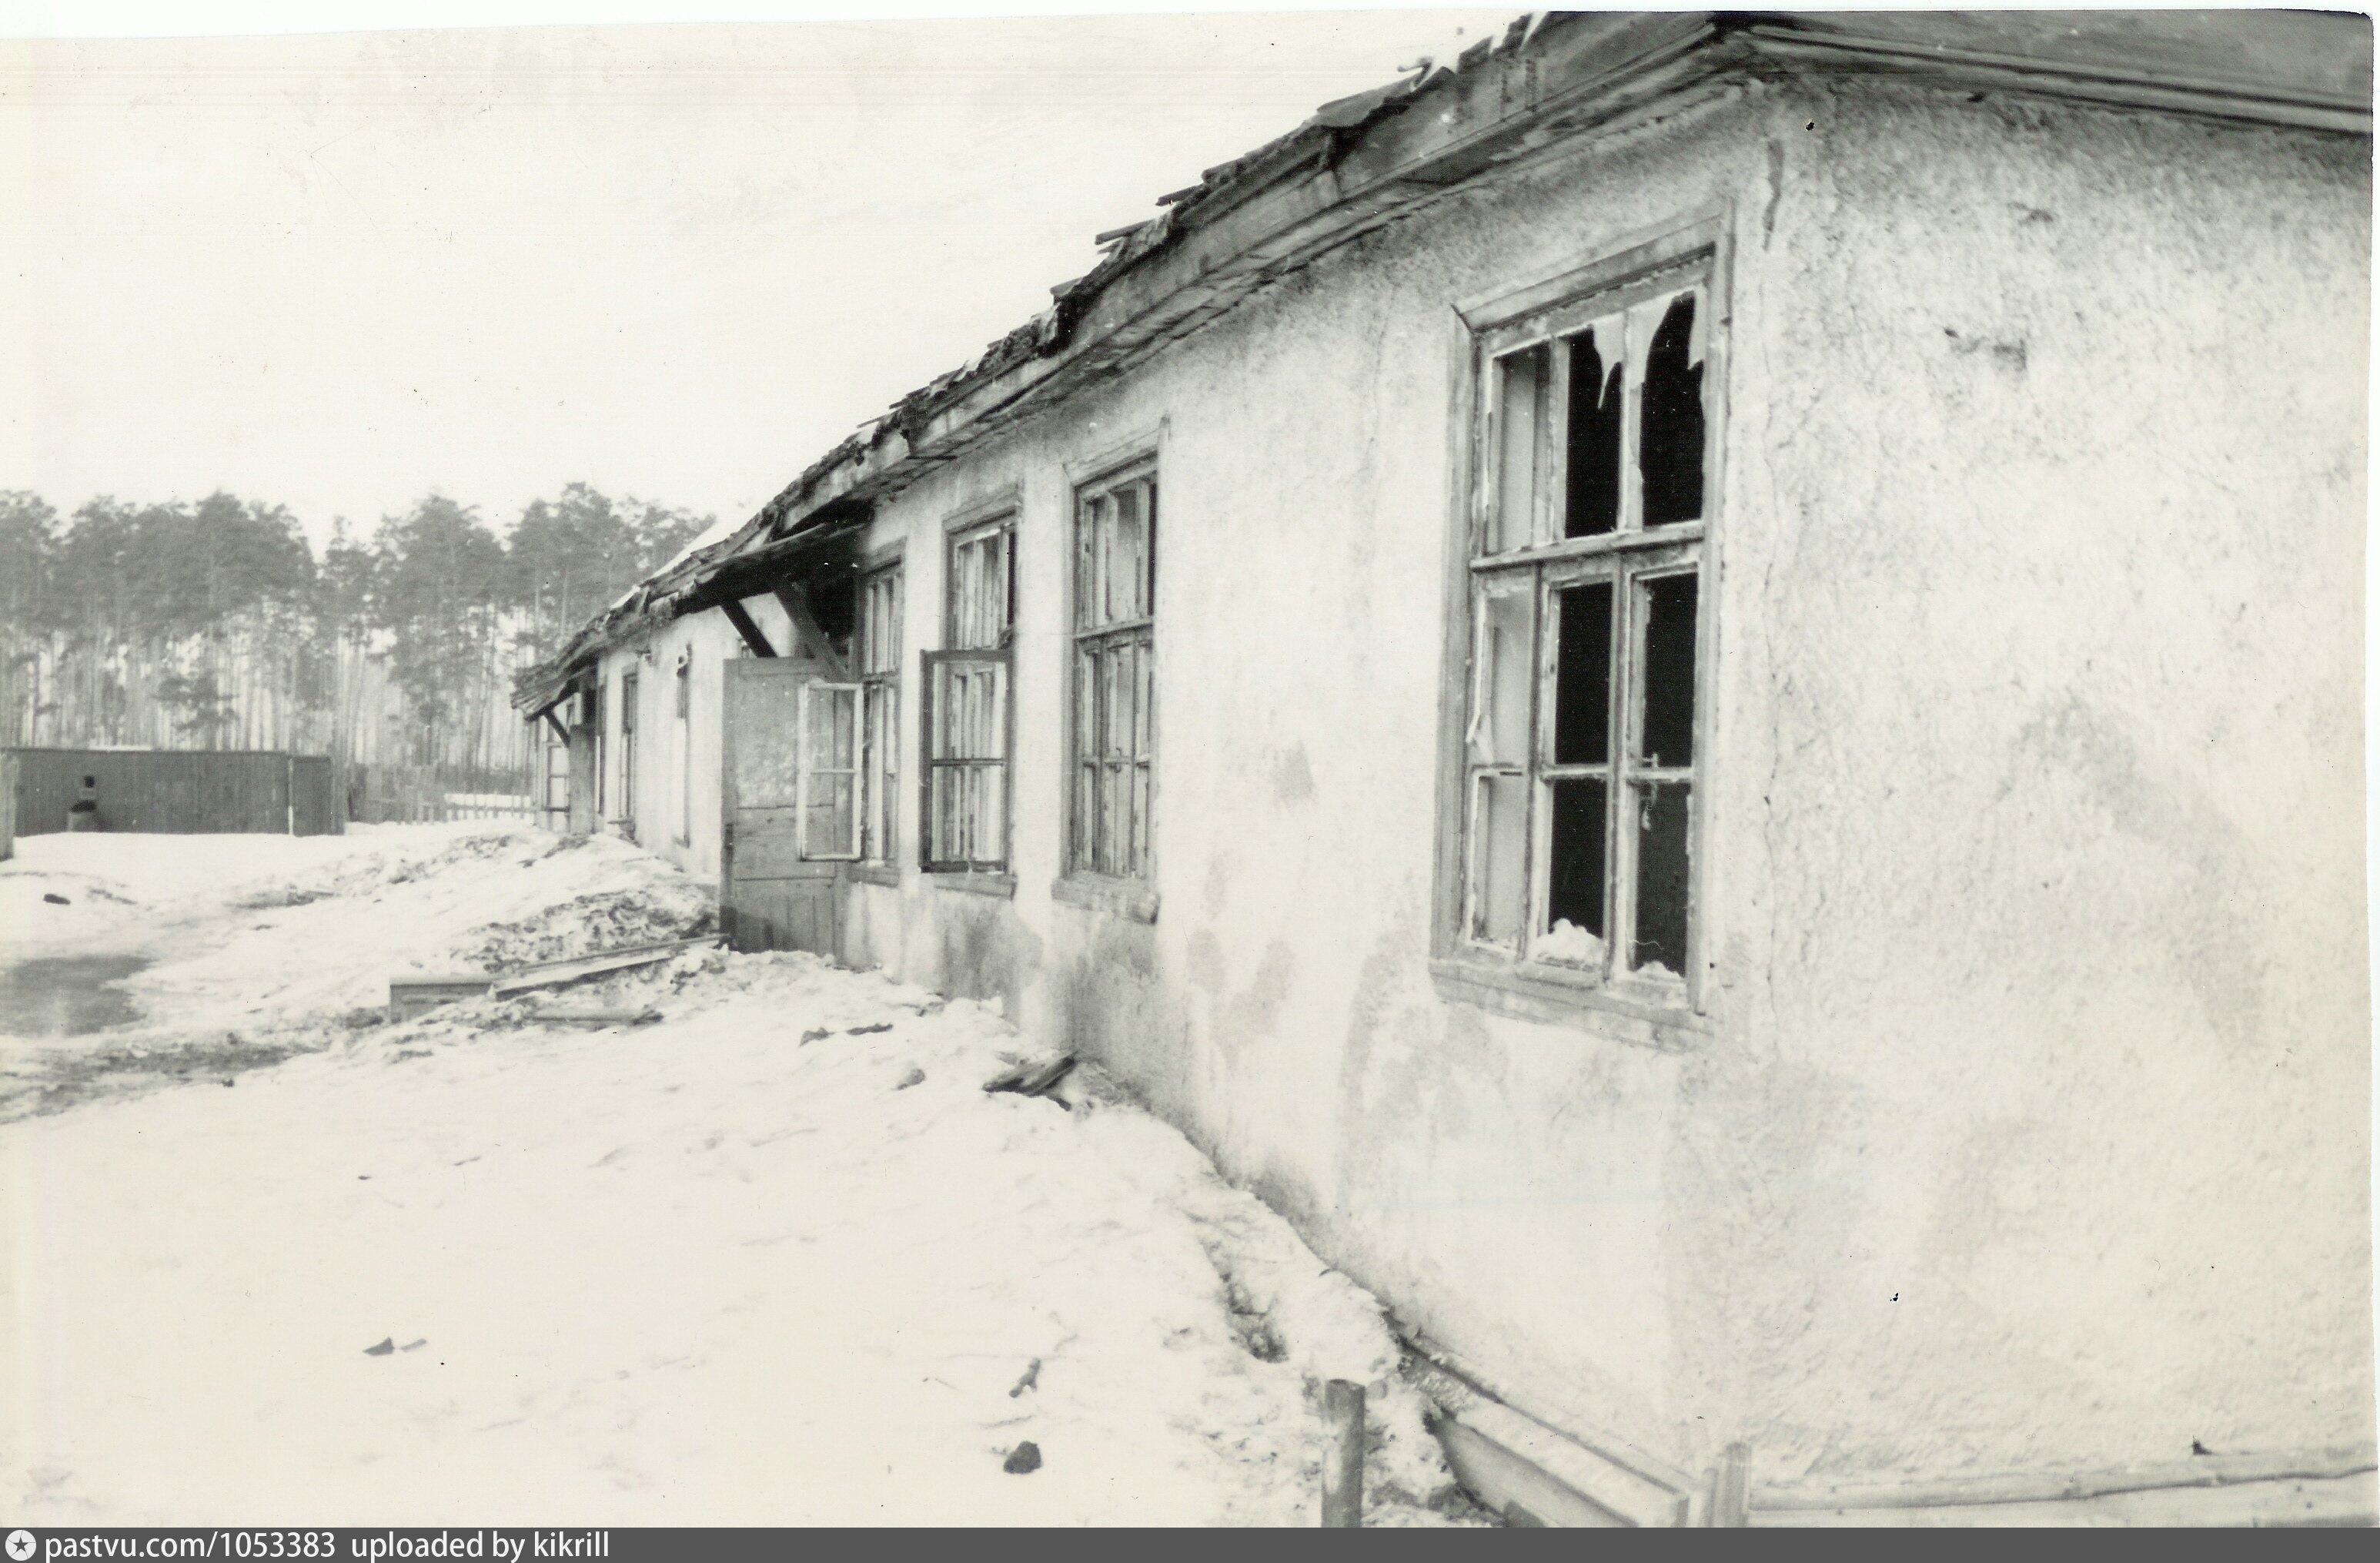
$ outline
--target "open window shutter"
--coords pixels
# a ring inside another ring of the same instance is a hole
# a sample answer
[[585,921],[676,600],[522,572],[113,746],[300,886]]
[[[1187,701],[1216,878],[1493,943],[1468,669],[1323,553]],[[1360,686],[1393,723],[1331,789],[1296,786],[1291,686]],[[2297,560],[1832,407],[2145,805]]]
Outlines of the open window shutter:
[[858,714],[861,686],[815,681],[803,685],[797,790],[801,857],[812,861],[856,861],[860,854]]
[[1010,731],[1008,699],[1009,657],[1004,650],[925,653],[924,760],[921,777],[922,864],[928,872],[1005,870],[1007,812],[1004,793]]

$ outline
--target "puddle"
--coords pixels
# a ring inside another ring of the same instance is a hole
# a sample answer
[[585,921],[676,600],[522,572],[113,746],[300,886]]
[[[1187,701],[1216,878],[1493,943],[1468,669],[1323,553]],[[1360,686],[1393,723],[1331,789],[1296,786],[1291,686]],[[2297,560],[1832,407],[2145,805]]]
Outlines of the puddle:
[[38,958],[0,966],[0,1034],[28,1038],[89,1034],[140,1020],[141,1013],[127,993],[114,984],[150,965],[150,958],[129,954]]

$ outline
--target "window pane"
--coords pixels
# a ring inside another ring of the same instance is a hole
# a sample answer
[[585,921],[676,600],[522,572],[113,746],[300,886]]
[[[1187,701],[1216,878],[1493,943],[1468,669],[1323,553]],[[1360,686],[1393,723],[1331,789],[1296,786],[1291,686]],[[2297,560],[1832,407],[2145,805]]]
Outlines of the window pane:
[[1011,531],[1003,525],[953,545],[950,589],[953,650],[997,647],[1013,618],[1014,565]]
[[1613,584],[1604,580],[1563,590],[1555,594],[1559,624],[1558,661],[1555,678],[1554,763],[1558,764],[1601,764],[1608,762],[1610,689],[1610,652]]
[[838,857],[850,853],[856,815],[855,777],[851,775],[815,773],[807,780],[807,813],[804,823],[804,850],[812,857]]
[[1516,775],[1483,774],[1475,777],[1471,833],[1469,935],[1475,940],[1515,950],[1525,914],[1525,866],[1528,840],[1525,777]]
[[1690,788],[1682,783],[1642,785],[1634,788],[1638,851],[1635,928],[1631,965],[1638,971],[1680,977],[1685,972],[1688,918]]
[[889,861],[894,853],[899,765],[898,762],[897,691],[890,685],[875,685],[866,690],[867,717],[863,763],[866,776],[865,807],[867,835],[862,850],[870,861]]
[[1478,599],[1478,633],[1470,739],[1475,760],[1484,763],[1521,763],[1527,756],[1531,690],[1535,665],[1532,617],[1534,576],[1528,576],[1518,589],[1481,593]]
[[1126,873],[1135,875],[1147,874],[1149,856],[1151,771],[1148,764],[1137,764],[1131,768],[1133,779],[1133,833],[1128,846],[1129,859],[1125,866]]
[[1153,616],[1158,490],[1152,478],[1142,484],[1143,501],[1142,533],[1142,567],[1137,589],[1141,613]]
[[973,823],[971,860],[990,865],[1004,862],[1005,842],[1004,766],[990,765],[972,769],[978,785],[976,817]]
[[1542,344],[1500,360],[1498,501],[1487,551],[1502,552],[1527,545],[1533,539],[1538,441],[1549,377],[1549,348]]
[[1135,649],[1127,642],[1111,645],[1107,652],[1107,709],[1102,726],[1106,743],[1103,753],[1111,759],[1128,756],[1133,727],[1134,675],[1132,665]]
[[856,688],[827,690],[821,702],[827,713],[827,746],[819,763],[822,767],[855,772],[857,768],[857,706],[859,691]]
[[1095,873],[1108,873],[1112,871],[1111,856],[1115,824],[1112,771],[1102,762],[1096,770],[1093,824],[1093,849],[1088,866]]
[[1704,369],[1694,349],[1695,295],[1687,292],[1671,301],[1652,338],[1645,366],[1640,443],[1644,525],[1648,527],[1695,519],[1703,514],[1705,417],[1702,398]]
[[1607,782],[1600,777],[1557,780],[1547,788],[1550,812],[1550,846],[1545,927],[1531,943],[1531,957],[1595,968],[1604,960],[1606,919],[1606,882]]
[[1135,757],[1146,761],[1153,756],[1153,637],[1145,637],[1136,642],[1136,686],[1134,735],[1131,751]]
[[948,861],[953,857],[953,792],[956,772],[938,767],[929,773],[925,824],[928,855],[933,861]]
[[868,579],[863,602],[863,620],[861,672],[871,675],[892,675],[897,671],[899,620],[899,576],[897,570],[882,570]]
[[998,610],[993,637],[994,644],[1013,627],[1014,619],[1016,573],[1015,551],[1013,532],[1004,530],[998,537],[999,557]]
[[1639,747],[1641,759],[1649,765],[1682,767],[1693,764],[1695,691],[1696,628],[1698,579],[1690,575],[1657,579],[1642,587],[1644,623],[1643,709]]
[[1093,628],[1099,621],[1098,607],[1101,595],[1098,567],[1099,538],[1103,530],[1107,503],[1103,496],[1088,498],[1083,505],[1078,524],[1075,595],[1075,621],[1078,628]]
[[1135,599],[1139,565],[1141,520],[1138,491],[1129,485],[1114,494],[1114,526],[1105,584],[1107,619],[1111,622],[1137,617]]
[[831,691],[813,686],[805,690],[800,708],[805,720],[800,759],[804,768],[813,771],[832,766],[835,713]]
[[1617,526],[1620,511],[1624,326],[1618,317],[1571,339],[1565,536],[1577,537],[1610,532]]

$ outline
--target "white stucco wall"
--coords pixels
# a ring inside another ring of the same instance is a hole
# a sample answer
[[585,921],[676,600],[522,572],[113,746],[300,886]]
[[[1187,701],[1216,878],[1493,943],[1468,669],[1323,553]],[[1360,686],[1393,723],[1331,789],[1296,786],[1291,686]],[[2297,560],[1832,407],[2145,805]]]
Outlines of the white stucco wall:
[[[640,710],[634,814],[638,840],[691,874],[715,882],[720,873],[722,796],[721,779],[724,663],[750,653],[724,617],[713,611],[657,625],[646,637],[609,649],[600,662],[605,699],[603,796],[606,833],[618,833],[624,812],[619,737],[624,674],[637,672]],[[672,747],[675,722],[673,682],[681,654],[690,654],[688,763],[682,767]],[[754,622],[780,651],[789,644],[790,625],[783,607],[764,595],[743,604]],[[692,826],[681,836],[681,822]]]
[[[1330,256],[1141,369],[921,481],[882,509],[870,545],[906,548],[905,718],[915,763],[917,651],[939,645],[945,520],[1014,485],[1020,519],[1013,899],[904,882],[853,889],[850,956],[953,991],[1000,995],[1027,1030],[1100,1055],[1404,1314],[1573,1430],[1614,1433],[1697,1471],[1732,1438],[1753,1444],[1757,1481],[2047,1468],[2370,1440],[2372,1380],[2360,727],[2369,148],[2276,131],[1852,88],[1749,93],[1525,174]],[[1586,1028],[1508,1020],[1440,996],[1428,979],[1448,480],[1451,301],[1519,283],[1714,203],[1733,213],[1721,500],[1704,918],[1712,1033],[1671,1052]],[[1155,923],[1058,901],[1069,467],[1147,436],[1160,454]],[[684,861],[716,873],[716,768]],[[655,638],[653,667],[667,673],[678,634],[734,644],[715,614]],[[916,843],[915,771],[905,776],[903,842]]]

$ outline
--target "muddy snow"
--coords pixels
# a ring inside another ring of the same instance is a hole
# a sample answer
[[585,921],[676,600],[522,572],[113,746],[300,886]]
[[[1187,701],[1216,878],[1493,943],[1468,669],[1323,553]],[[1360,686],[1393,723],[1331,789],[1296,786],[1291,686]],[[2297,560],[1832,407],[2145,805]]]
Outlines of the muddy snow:
[[[43,836],[0,868],[0,962],[90,959],[135,1018],[87,1034],[11,1035],[0,1049],[0,1203],[6,1232],[7,1422],[0,1427],[0,1503],[25,1523],[965,1523],[1315,1524],[1318,1508],[1321,1381],[1351,1377],[1371,1388],[1368,1523],[1475,1523],[1425,1428],[1376,1300],[1312,1255],[1284,1223],[1089,1067],[1041,1097],[981,1089],[1030,1055],[994,1013],[806,957],[700,951],[555,992],[453,1006],[400,1026],[382,1019],[390,975],[506,967],[709,931],[710,892],[625,844],[488,827],[386,826],[339,838]],[[656,1023],[590,1031],[533,1020],[552,1006],[658,1012]]]

